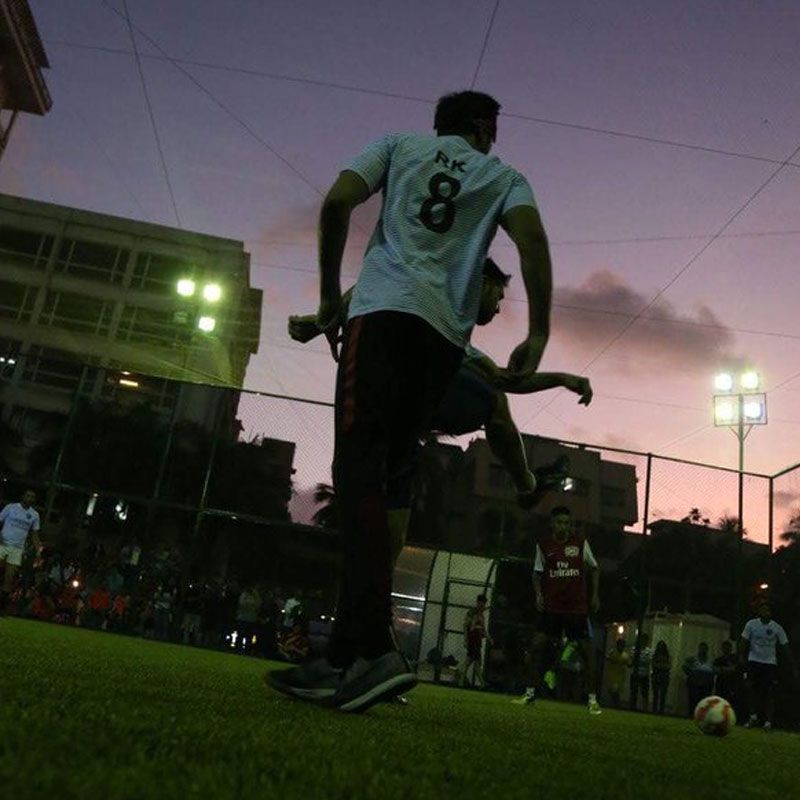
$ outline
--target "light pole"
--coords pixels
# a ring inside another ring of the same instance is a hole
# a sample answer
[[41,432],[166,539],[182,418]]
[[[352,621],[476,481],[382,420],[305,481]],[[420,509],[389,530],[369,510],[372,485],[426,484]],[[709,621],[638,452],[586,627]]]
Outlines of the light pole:
[[743,567],[742,563],[744,530],[743,526],[744,446],[745,441],[754,425],[767,425],[767,412],[766,393],[758,391],[761,385],[760,375],[755,370],[749,369],[737,375],[727,372],[720,373],[715,376],[714,385],[718,393],[713,396],[714,424],[718,427],[728,427],[738,439],[738,541],[736,625],[740,624],[742,619]]

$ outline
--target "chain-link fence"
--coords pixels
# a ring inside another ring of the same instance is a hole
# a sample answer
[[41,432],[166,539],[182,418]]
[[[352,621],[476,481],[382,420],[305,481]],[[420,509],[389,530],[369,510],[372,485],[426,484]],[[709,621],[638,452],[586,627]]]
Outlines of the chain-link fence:
[[[3,504],[17,500],[25,487],[37,490],[46,556],[28,563],[17,596],[20,612],[128,632],[291,657],[284,644],[296,634],[301,649],[322,647],[334,614],[339,562],[335,494],[331,485],[333,410],[328,403],[115,374],[89,376],[81,367],[43,397],[40,385],[3,385],[0,460]],[[797,537],[800,500],[800,466],[770,477],[623,450],[523,436],[528,462],[534,467],[566,453],[570,460],[570,481],[531,512],[520,509],[513,484],[481,433],[471,438],[427,440],[421,448],[406,550],[397,564],[395,588],[396,627],[401,646],[426,678],[473,683],[484,679],[496,687],[518,692],[530,678],[532,635],[539,622],[531,588],[535,540],[548,529],[551,508],[565,504],[597,556],[601,577],[601,603],[593,634],[601,656],[616,638],[631,638],[641,629],[670,643],[673,662],[673,712],[685,706],[680,665],[703,638],[716,656],[724,640],[737,631],[755,599],[769,590],[792,619],[799,619]],[[480,593],[488,598],[487,633],[478,670],[468,672],[466,618]],[[586,666],[571,657],[559,663],[565,680]]]

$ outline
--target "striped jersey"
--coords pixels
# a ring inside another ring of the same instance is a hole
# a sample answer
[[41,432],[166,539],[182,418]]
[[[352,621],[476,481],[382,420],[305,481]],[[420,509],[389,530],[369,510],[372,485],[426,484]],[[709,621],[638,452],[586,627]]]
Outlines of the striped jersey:
[[424,319],[447,339],[462,348],[468,341],[478,313],[484,260],[503,214],[518,206],[536,207],[535,197],[525,177],[496,158],[473,149],[463,137],[408,134],[390,134],[368,146],[346,169],[359,174],[371,192],[382,190],[382,211],[365,253],[362,269],[355,287],[349,309],[350,318],[385,309],[413,314]]

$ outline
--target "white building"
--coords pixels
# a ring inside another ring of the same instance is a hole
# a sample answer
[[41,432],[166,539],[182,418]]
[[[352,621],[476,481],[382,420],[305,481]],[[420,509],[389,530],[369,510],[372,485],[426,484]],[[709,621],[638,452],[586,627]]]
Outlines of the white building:
[[[235,393],[215,390],[207,386],[241,388],[250,356],[258,350],[262,292],[250,286],[249,256],[242,242],[0,194],[0,412],[4,421],[35,436],[35,431],[51,414],[67,414],[76,391],[90,398],[149,399],[167,414],[177,407],[176,416],[208,425],[218,416],[220,397],[235,412]],[[181,386],[174,379],[203,385]]]

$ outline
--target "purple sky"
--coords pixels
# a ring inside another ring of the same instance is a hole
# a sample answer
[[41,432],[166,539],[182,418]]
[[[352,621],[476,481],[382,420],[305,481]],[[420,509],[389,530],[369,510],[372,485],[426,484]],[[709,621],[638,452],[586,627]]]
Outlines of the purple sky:
[[[597,399],[587,411],[565,393],[515,399],[512,408],[525,431],[735,466],[735,438],[710,424],[711,376],[726,361],[750,360],[759,367],[769,392],[770,424],[748,439],[747,467],[768,473],[800,460],[800,412],[796,411],[800,366],[800,330],[795,309],[800,292],[800,154],[780,172],[712,243],[711,239],[800,145],[799,6],[795,1],[551,2],[500,0],[476,84],[504,104],[496,153],[530,177],[552,242],[556,287],[554,331],[542,368],[588,373]],[[254,283],[266,293],[261,346],[248,371],[247,387],[326,400],[332,397],[333,367],[321,344],[298,349],[284,334],[287,313],[314,310],[316,293],[314,233],[319,197],[351,155],[385,131],[430,131],[435,98],[471,84],[495,5],[494,0],[288,2],[188,0],[128,0],[181,222],[188,229],[243,239],[252,255]],[[0,171],[0,191],[175,225],[125,21],[100,0],[31,1],[53,68],[46,74],[55,104],[49,117],[22,119]],[[503,316],[476,335],[476,342],[502,362],[524,333],[523,292],[515,253],[501,233],[492,254],[513,277]],[[283,437],[308,440],[307,458],[325,461],[329,446],[328,419],[306,410],[284,423]],[[375,203],[358,212],[344,264],[345,275],[355,275]],[[273,413],[253,403],[243,414],[252,432],[266,430]],[[646,314],[662,321],[638,320],[609,348],[610,341],[667,286]],[[206,92],[168,62],[141,32],[178,60]],[[676,510],[697,496],[688,484],[673,497]],[[799,483],[785,504],[800,499]]]

